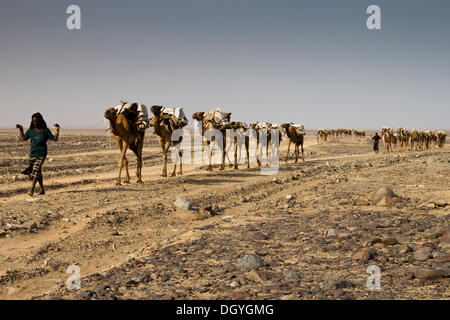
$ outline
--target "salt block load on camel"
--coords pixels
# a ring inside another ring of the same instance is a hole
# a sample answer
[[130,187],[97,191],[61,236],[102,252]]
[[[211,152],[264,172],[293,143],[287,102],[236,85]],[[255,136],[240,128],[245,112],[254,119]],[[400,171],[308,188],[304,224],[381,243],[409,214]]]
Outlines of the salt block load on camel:
[[121,186],[121,172],[124,165],[125,165],[126,175],[124,183],[130,183],[130,179],[128,167],[128,161],[126,157],[127,148],[130,148],[135,154],[137,158],[137,167],[136,174],[138,183],[142,183],[142,168],[143,164],[142,157],[142,151],[144,143],[145,131],[148,127],[148,114],[146,106],[137,102],[129,104],[129,103],[122,101],[120,105],[107,109],[104,116],[110,123],[110,130],[121,152],[121,157],[119,163],[119,170],[116,184]]
[[167,177],[167,153],[170,147],[173,146],[178,149],[177,158],[174,164],[174,168],[171,176],[176,176],[176,171],[177,163],[179,163],[180,167],[178,174],[182,176],[182,156],[181,143],[184,136],[180,136],[178,140],[172,142],[172,133],[176,130],[184,127],[189,123],[184,113],[183,108],[171,108],[155,105],[150,108],[153,115],[149,123],[154,129],[155,134],[159,137],[159,141],[163,154],[163,167],[161,177]]
[[232,129],[231,120],[231,113],[222,112],[221,108],[217,108],[208,113],[206,112],[195,112],[192,116],[193,119],[199,121],[201,125],[201,133],[203,138],[203,142],[208,151],[208,164],[207,171],[213,171],[211,161],[212,157],[212,153],[216,144],[217,144],[216,138],[213,134],[209,139],[204,134],[210,130],[220,130],[222,137],[222,156],[220,170],[225,170],[226,140],[226,129]]

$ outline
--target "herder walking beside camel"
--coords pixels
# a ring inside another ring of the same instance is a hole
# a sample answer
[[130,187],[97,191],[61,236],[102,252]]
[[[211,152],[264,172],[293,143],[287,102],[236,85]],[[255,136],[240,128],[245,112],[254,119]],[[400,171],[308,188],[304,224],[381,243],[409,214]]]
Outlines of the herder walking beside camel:
[[40,113],[36,113],[32,115],[31,127],[24,134],[22,125],[18,124],[16,126],[19,130],[20,138],[21,142],[30,139],[31,141],[30,145],[29,162],[28,168],[23,171],[22,174],[28,175],[32,181],[31,191],[27,193],[29,196],[33,196],[36,183],[37,181],[41,189],[39,193],[41,195],[45,194],[42,173],[42,167],[47,155],[47,140],[52,140],[56,142],[58,140],[60,127],[58,124],[54,124],[57,133],[54,136],[48,128],[45,121]]
[[374,140],[374,144],[373,149],[376,154],[378,154],[379,150],[379,140],[381,140],[381,138],[378,134],[378,132],[376,132],[374,136],[371,138]]

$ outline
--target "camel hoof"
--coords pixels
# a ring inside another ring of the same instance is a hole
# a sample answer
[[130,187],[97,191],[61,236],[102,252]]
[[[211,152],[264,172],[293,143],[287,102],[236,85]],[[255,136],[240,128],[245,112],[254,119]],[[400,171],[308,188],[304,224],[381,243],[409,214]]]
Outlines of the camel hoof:
[[164,174],[164,173],[159,176],[163,177],[167,177],[167,174]]
[[209,167],[205,170],[208,171],[212,172],[213,170],[213,169]]
[[119,182],[116,182],[116,186],[121,186],[121,182],[117,181]]
[[183,173],[182,172],[178,172],[178,175],[183,175]]
[[172,173],[171,176],[172,177],[176,177],[176,173]]
[[239,170],[239,168],[238,167],[234,167],[234,170]]
[[138,184],[142,184],[144,182],[140,179],[138,180],[137,181]]
[[224,171],[226,169],[224,167],[220,167],[219,171]]

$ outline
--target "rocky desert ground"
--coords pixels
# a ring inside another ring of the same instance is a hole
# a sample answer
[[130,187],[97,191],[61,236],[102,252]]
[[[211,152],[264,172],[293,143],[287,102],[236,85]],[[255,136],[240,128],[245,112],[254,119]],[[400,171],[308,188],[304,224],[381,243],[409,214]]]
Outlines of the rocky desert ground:
[[[143,184],[135,184],[135,157],[129,152],[132,183],[117,187],[115,181],[119,152],[114,143],[111,150],[104,131],[62,131],[59,143],[49,142],[49,154],[43,169],[48,193],[31,199],[26,195],[30,183],[18,174],[25,168],[29,142],[17,143],[17,131],[0,129],[0,298],[5,299],[450,299],[450,148],[389,154],[373,154],[370,141],[337,140],[318,145],[314,132],[307,132],[305,147],[306,162],[293,163],[292,155],[287,163],[282,160],[279,173],[272,176],[261,175],[257,167],[206,172],[203,165],[184,165],[184,176],[161,178],[161,152],[155,137],[147,133],[144,151]],[[81,275],[81,288],[72,290],[67,287],[67,268],[72,265],[79,266]],[[369,265],[378,266],[380,272],[380,289],[368,289]],[[283,159],[287,146],[284,140],[281,146]]]

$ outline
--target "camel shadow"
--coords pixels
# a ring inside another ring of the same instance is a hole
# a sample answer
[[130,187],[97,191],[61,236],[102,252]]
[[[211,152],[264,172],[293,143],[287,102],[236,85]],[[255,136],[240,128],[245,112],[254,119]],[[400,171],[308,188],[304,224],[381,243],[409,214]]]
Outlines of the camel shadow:
[[244,180],[220,179],[215,180],[203,179],[187,179],[189,180],[184,180],[184,183],[194,185],[210,185],[228,183],[242,183],[245,181]]
[[112,192],[116,191],[125,192],[137,192],[142,191],[142,189],[125,186],[121,186],[105,187],[105,188],[86,190],[70,190],[63,192],[68,194],[73,193],[88,193],[93,192],[97,193],[106,192]]

